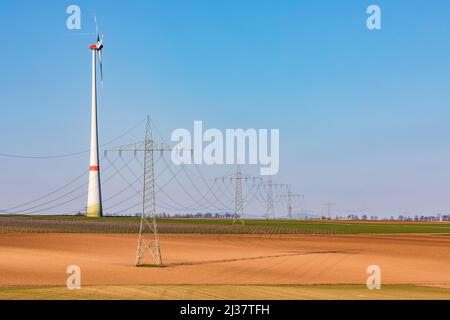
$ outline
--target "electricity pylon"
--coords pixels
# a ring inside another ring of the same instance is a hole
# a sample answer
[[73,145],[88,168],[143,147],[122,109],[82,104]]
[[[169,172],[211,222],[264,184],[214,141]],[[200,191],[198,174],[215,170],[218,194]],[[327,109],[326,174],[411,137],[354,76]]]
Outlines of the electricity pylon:
[[287,189],[287,194],[281,195],[286,198],[287,198],[288,212],[288,218],[291,219],[293,218],[293,200],[295,199],[299,199],[299,200],[303,199],[303,195],[301,194],[296,194],[291,192],[290,187],[288,184]]
[[221,177],[215,179],[216,182],[220,180],[224,181],[228,179],[231,181],[235,180],[235,210],[233,216],[233,224],[240,223],[244,224],[244,210],[243,191],[243,187],[242,180],[248,181],[246,180],[252,179],[254,183],[256,180],[262,178],[250,176],[242,173],[240,165],[236,165],[236,171],[234,175],[229,175]]
[[267,182],[265,182],[261,183],[261,186],[265,189],[267,196],[266,219],[268,220],[275,217],[274,206],[274,188],[281,187],[279,188],[287,187],[287,185],[285,184],[279,184],[273,183],[273,182],[272,178],[269,178]]
[[331,207],[337,205],[334,203],[329,202],[327,203],[326,203],[323,205],[327,207],[327,215],[328,219],[331,219]]
[[143,260],[146,252],[150,250],[157,266],[162,266],[162,261],[156,217],[157,212],[156,205],[156,185],[155,176],[154,151],[165,152],[171,152],[173,149],[161,143],[158,145],[153,139],[151,124],[150,118],[148,116],[145,137],[144,141],[115,148],[106,151],[116,151],[120,154],[123,152],[132,152],[135,154],[142,151],[144,155],[144,174],[142,200],[142,209],[135,265],[139,266],[143,264]]
[[233,219],[233,224],[234,224],[240,220],[241,223],[244,223],[243,216],[244,212],[243,211],[244,206],[243,201],[242,179],[242,175],[239,164],[237,165],[236,170],[235,183],[236,181],[235,194],[235,211]]

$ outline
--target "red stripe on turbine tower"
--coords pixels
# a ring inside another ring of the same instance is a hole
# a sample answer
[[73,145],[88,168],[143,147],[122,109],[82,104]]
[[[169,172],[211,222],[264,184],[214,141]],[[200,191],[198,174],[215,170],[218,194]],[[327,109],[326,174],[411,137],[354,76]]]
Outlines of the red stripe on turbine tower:
[[99,171],[99,166],[90,166],[89,169],[91,171]]

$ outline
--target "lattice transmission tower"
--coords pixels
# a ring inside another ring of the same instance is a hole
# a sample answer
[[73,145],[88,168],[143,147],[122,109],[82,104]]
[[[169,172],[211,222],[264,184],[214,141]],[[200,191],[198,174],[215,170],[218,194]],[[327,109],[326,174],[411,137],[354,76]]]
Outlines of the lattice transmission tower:
[[337,204],[330,202],[329,202],[322,205],[326,206],[327,210],[327,218],[330,219],[331,219],[331,208]]
[[293,218],[293,204],[296,198],[300,200],[303,199],[303,195],[301,194],[292,193],[289,184],[287,187],[287,193],[283,195],[281,195],[287,199],[288,214],[288,218],[291,219]]
[[274,199],[274,188],[281,187],[279,188],[287,187],[287,184],[281,184],[273,183],[272,177],[271,179],[270,177],[267,181],[260,184],[265,190],[267,198],[266,213],[266,218],[267,220],[275,218]]
[[242,179],[242,173],[239,165],[237,165],[236,170],[235,183],[236,181],[235,194],[235,211],[233,219],[233,224],[240,221],[242,223],[244,223],[244,211],[243,213],[244,207],[243,200]]
[[106,151],[115,151],[120,153],[125,152],[132,152],[136,155],[137,152],[143,152],[144,160],[143,186],[142,197],[142,210],[135,262],[136,266],[143,265],[145,254],[149,251],[152,253],[156,266],[163,266],[157,225],[156,188],[154,153],[155,151],[164,152],[170,152],[174,149],[162,143],[157,144],[153,139],[150,117],[147,117],[147,121],[145,137],[144,141],[123,146],[111,149]]
[[247,181],[251,179],[254,183],[262,178],[244,174],[241,170],[240,165],[236,165],[236,172],[233,174],[216,178],[215,181],[222,181],[229,180],[235,182],[235,208],[233,216],[233,224],[240,223],[245,225],[244,218],[244,204],[243,185],[243,181]]

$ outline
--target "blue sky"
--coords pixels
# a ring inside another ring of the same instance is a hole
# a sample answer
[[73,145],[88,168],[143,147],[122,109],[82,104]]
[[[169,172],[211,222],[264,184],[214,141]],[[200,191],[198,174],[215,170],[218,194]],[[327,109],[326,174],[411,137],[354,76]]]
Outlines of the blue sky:
[[[281,166],[277,181],[292,184],[297,191],[305,194],[304,207],[320,211],[327,200],[336,203],[336,210],[341,212],[366,208],[369,214],[385,215],[449,212],[450,172],[450,107],[450,29],[448,22],[450,3],[444,0],[352,1],[209,1],[14,1],[0,3],[0,33],[3,45],[0,51],[1,93],[0,142],[2,153],[40,155],[76,152],[88,148],[90,119],[90,53],[87,47],[96,37],[83,34],[94,32],[93,13],[97,14],[101,30],[105,35],[104,64],[105,86],[99,98],[100,143],[113,138],[140,121],[150,113],[167,139],[175,128],[192,128],[193,120],[203,120],[205,126],[219,128],[279,128],[281,139]],[[78,157],[48,160],[1,158],[0,208],[9,207],[36,197],[63,184],[84,170],[89,157],[85,154]],[[382,30],[370,31],[366,28],[366,7],[377,3],[382,9]],[[82,30],[66,30],[66,7],[71,4],[80,5],[82,12]],[[138,139],[143,134],[135,131],[128,139]]]

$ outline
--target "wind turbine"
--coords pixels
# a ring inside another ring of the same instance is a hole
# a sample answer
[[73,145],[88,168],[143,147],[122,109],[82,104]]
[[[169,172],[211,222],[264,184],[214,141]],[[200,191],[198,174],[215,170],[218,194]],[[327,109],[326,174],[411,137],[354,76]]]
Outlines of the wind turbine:
[[99,60],[101,84],[103,85],[102,57],[103,41],[103,34],[100,39],[96,17],[94,17],[96,26],[97,38],[97,42],[89,46],[92,51],[92,93],[91,126],[90,156],[89,177],[88,197],[87,204],[87,217],[102,217],[102,201],[101,196],[100,173],[98,143],[97,112],[97,102],[96,71],[96,60],[97,54]]

